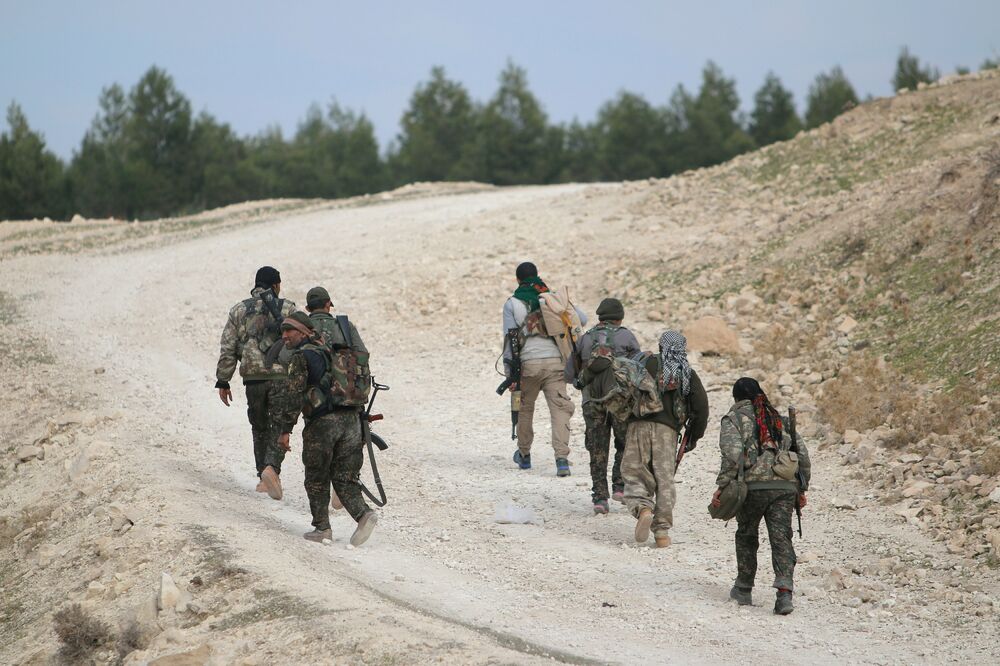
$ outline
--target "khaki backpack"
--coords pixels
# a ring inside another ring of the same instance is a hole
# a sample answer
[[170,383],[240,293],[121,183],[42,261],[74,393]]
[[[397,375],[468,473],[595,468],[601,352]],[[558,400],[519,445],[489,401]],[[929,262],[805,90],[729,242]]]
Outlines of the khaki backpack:
[[565,362],[575,350],[577,341],[582,335],[583,326],[575,308],[569,299],[567,289],[554,292],[550,291],[539,295],[540,309],[546,334],[554,339],[559,349],[562,361]]

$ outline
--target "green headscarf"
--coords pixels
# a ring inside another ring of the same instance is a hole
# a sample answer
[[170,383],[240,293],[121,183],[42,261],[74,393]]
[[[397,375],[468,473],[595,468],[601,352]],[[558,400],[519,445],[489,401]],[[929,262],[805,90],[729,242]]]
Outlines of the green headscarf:
[[513,296],[525,302],[529,312],[540,309],[539,294],[550,291],[543,281],[538,277],[532,277],[526,279],[519,284],[518,288],[514,291]]

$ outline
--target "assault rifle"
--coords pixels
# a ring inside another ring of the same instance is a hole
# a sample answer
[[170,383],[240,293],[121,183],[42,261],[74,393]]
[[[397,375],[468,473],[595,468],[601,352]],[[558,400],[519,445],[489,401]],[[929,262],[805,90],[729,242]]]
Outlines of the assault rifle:
[[270,369],[278,359],[281,352],[284,348],[284,343],[281,337],[281,331],[280,327],[283,320],[281,310],[283,303],[283,299],[276,299],[272,289],[265,289],[261,294],[261,299],[266,309],[275,321],[267,326],[268,331],[277,333],[277,340],[270,346],[265,354],[265,363],[267,368]]
[[687,424],[685,424],[683,430],[683,435],[678,435],[678,448],[675,460],[675,468],[674,473],[675,475],[684,456],[687,451],[690,440]]
[[[798,439],[796,429],[796,411],[794,407],[790,406],[788,412],[788,432],[792,439],[791,450],[798,454]],[[801,540],[802,536],[802,517],[798,494],[797,493],[795,503],[795,509],[798,525],[798,532]],[[798,485],[798,490],[800,494],[804,485],[801,471],[796,471],[796,478]]]
[[510,345],[511,355],[511,360],[504,359],[504,363],[508,368],[509,374],[496,390],[497,395],[501,395],[510,388],[511,398],[512,441],[517,439],[517,428],[521,395],[520,391],[521,369],[519,328],[509,328],[505,337],[505,346]]

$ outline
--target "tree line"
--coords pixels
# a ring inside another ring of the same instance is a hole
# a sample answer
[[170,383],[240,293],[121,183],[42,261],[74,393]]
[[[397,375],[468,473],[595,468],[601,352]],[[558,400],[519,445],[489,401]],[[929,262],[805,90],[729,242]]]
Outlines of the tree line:
[[[756,92],[749,116],[741,112],[735,82],[710,60],[704,67],[697,92],[678,85],[664,106],[656,106],[638,94],[623,91],[600,107],[593,122],[552,123],[528,84],[526,71],[510,62],[500,74],[497,91],[485,103],[474,100],[462,83],[449,79],[441,66],[432,69],[428,80],[417,85],[401,118],[399,134],[382,155],[367,115],[331,103],[325,109],[313,104],[290,138],[276,126],[244,138],[206,112],[196,115],[168,72],[152,66],[128,92],[116,83],[100,92],[99,110],[68,165],[46,148],[42,135],[32,127],[16,102],[7,109],[7,131],[0,135],[0,219],[91,217],[146,219],[196,211],[242,201],[277,197],[336,198],[375,192],[415,181],[478,181],[502,185],[625,180],[667,176],[690,169],[719,164],[739,154],[795,136],[800,130],[824,124],[859,102],[857,93],[839,66],[818,75],[808,91],[804,117],[798,116],[792,94],[772,71]],[[939,73],[903,48],[891,83],[897,90],[936,80]],[[982,68],[997,67],[997,61],[986,60]]]

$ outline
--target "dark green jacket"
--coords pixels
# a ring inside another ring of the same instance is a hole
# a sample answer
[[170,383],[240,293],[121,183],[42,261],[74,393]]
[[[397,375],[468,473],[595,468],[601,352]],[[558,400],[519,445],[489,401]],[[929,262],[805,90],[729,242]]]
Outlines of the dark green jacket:
[[[689,437],[691,442],[696,442],[703,437],[707,426],[709,411],[707,394],[696,372],[692,369],[690,381],[690,393],[687,398],[687,424]],[[664,410],[633,420],[651,421],[664,424],[679,432],[684,424],[678,423],[673,410],[673,397],[666,391],[660,395],[664,405]],[[662,371],[659,356],[654,354],[646,360],[645,366],[647,371],[653,378],[658,380]]]

